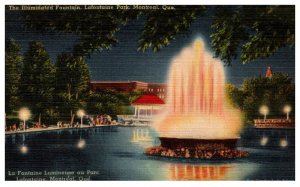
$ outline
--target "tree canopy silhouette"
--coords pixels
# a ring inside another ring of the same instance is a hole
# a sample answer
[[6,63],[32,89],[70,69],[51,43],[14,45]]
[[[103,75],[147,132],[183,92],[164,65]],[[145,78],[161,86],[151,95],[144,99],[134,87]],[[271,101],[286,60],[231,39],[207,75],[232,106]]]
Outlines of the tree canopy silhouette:
[[160,9],[156,10],[120,10],[116,9],[110,10],[88,10],[66,11],[59,10],[51,11],[24,11],[22,17],[27,28],[33,28],[41,31],[71,33],[78,35],[80,39],[73,49],[74,55],[83,56],[89,56],[95,51],[99,51],[110,49],[118,43],[117,32],[129,23],[130,20],[142,19],[144,26],[140,34],[138,44],[138,50],[143,51],[150,49],[156,52],[167,46],[180,35],[187,34],[191,25],[198,17],[202,16],[212,20],[211,44],[216,56],[222,59],[225,64],[230,65],[233,59],[240,58],[243,64],[261,58],[266,58],[272,55],[281,48],[288,46],[294,47],[295,43],[295,6],[277,6],[271,5],[269,6],[175,6],[175,10],[164,10]]

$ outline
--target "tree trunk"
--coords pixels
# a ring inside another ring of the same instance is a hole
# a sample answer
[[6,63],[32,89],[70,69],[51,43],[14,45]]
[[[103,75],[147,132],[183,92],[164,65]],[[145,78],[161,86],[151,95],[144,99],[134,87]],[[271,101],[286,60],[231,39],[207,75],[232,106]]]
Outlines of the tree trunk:
[[72,116],[70,125],[73,126],[74,120],[75,115],[73,114]]
[[74,120],[75,114],[72,113],[72,109],[71,111],[71,119],[70,124],[72,127]]
[[69,84],[67,84],[68,92],[68,99],[71,100],[71,85]]

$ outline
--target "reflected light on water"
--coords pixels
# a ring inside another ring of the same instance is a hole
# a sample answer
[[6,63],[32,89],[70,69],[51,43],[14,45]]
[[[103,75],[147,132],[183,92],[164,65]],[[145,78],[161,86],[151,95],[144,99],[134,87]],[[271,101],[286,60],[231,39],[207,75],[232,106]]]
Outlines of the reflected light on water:
[[78,141],[77,148],[82,149],[86,146],[86,141],[83,139],[81,139]]
[[139,128],[132,130],[132,137],[131,142],[138,145],[143,147],[146,148],[152,146],[153,139],[149,134],[149,129]]
[[22,145],[20,148],[20,152],[23,154],[27,154],[28,152],[28,147],[26,145]]
[[198,165],[178,164],[174,164],[170,166],[170,179],[173,180],[222,180],[226,179],[227,173],[233,168],[232,164],[212,165]]
[[268,141],[268,137],[262,137],[260,141],[260,145],[263,146],[267,145]]
[[151,141],[153,140],[151,136],[149,134],[149,130],[147,129],[137,129],[133,130],[132,134],[132,138],[131,142],[135,143],[136,142],[147,141]]
[[283,148],[288,146],[288,141],[285,139],[281,139],[280,142],[280,147],[284,147]]

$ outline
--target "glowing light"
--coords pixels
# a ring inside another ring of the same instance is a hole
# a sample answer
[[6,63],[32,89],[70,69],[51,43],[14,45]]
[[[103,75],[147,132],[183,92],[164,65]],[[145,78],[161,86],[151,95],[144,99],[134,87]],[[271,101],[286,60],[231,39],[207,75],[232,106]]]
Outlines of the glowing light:
[[79,117],[83,117],[85,115],[85,111],[81,109],[77,111],[77,116]]
[[269,109],[266,105],[262,105],[259,110],[260,114],[264,115],[264,119],[265,121],[266,117],[269,113]]
[[290,105],[285,105],[283,109],[283,112],[287,114],[287,119],[289,119],[289,113],[291,112],[292,108]]
[[260,141],[260,145],[265,146],[267,145],[268,141],[268,137],[262,137]]
[[81,139],[78,141],[77,148],[82,149],[86,146],[86,141],[83,139]]
[[148,147],[152,146],[153,144],[152,145],[153,140],[151,136],[149,134],[149,130],[147,129],[142,129],[144,128],[140,129],[138,128],[133,130],[131,142],[143,147],[147,148]]
[[280,142],[280,147],[284,147],[283,148],[288,146],[288,141],[285,139],[281,139]]
[[153,125],[162,137],[191,138],[206,138],[210,139],[219,138],[235,138],[239,136],[242,122],[241,116],[241,112],[230,105],[225,99],[225,73],[223,63],[217,59],[205,49],[205,43],[200,39],[196,39],[193,44],[183,49],[172,61],[170,67],[168,79],[168,93],[164,113],[157,117]]
[[24,107],[20,109],[19,112],[19,119],[23,121],[24,125],[23,130],[26,130],[26,120],[27,120],[31,117],[31,113],[29,109],[26,107]]
[[31,116],[30,110],[28,108],[24,107],[23,109],[22,107],[19,111],[19,119],[24,120],[28,120]]
[[27,154],[28,152],[28,147],[26,145],[22,145],[20,148],[20,152],[23,154]]
[[81,128],[83,124],[83,116],[85,115],[85,111],[81,109],[80,108],[77,112],[77,116],[81,118]]

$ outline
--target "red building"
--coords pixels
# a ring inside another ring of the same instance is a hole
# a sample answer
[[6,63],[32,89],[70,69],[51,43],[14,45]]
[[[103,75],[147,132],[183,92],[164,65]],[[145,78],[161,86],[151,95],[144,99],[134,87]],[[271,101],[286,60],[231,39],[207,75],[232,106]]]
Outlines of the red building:
[[146,117],[150,117],[154,116],[160,112],[162,108],[162,107],[165,103],[163,100],[156,95],[152,94],[145,94],[143,95],[134,101],[132,103],[135,109],[135,113],[134,116],[138,118],[141,116]]
[[138,98],[130,104],[134,107],[134,115],[117,115],[118,119],[118,122],[126,124],[127,123],[134,123],[138,124],[142,123],[145,124],[150,123],[152,122],[154,118],[153,117],[161,113],[163,110],[165,103],[162,99],[157,96],[158,95],[146,93]]
[[124,92],[129,92],[135,90],[141,90],[145,92],[157,95],[159,98],[164,99],[165,99],[166,95],[166,84],[152,83],[143,82],[139,81],[127,81],[121,82],[103,81],[91,81],[90,84],[90,89],[94,91],[107,90],[112,90]]

